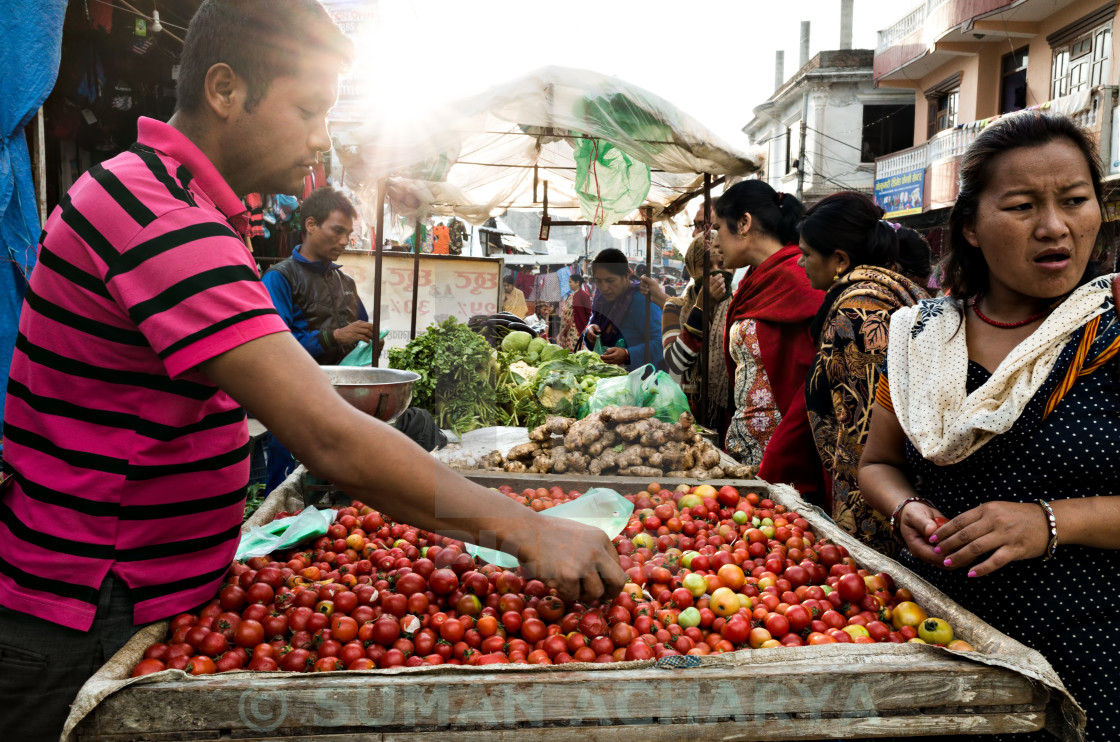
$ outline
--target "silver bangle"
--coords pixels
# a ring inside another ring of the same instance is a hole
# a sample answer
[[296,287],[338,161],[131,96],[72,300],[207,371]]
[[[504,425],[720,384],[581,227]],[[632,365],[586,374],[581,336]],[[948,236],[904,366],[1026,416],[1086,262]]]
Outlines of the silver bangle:
[[1049,534],[1049,540],[1043,557],[1043,561],[1049,560],[1055,555],[1058,544],[1058,536],[1056,518],[1051,506],[1046,500],[1038,499],[1038,503],[1044,512],[1048,524]]

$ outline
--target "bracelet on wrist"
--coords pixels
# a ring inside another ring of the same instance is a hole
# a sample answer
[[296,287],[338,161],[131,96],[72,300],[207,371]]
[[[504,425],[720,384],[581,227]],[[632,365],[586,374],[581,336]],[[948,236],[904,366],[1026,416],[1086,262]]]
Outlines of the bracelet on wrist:
[[1047,546],[1043,556],[1043,561],[1049,560],[1055,555],[1058,544],[1058,535],[1055,515],[1051,506],[1047,501],[1040,499],[1037,502],[1042,509],[1046,518],[1049,532],[1049,538]]
[[922,503],[932,508],[935,507],[932,502],[924,498],[915,496],[904,499],[896,506],[890,517],[890,528],[892,536],[896,541],[904,546],[906,545],[901,533],[901,515],[902,511],[906,505],[916,502]]

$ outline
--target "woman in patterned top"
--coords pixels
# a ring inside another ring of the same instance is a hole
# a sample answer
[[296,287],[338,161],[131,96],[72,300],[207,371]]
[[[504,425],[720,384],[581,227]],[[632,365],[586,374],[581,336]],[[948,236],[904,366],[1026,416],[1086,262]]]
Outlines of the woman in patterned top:
[[[961,159],[959,196],[951,213],[946,283],[951,295],[898,310],[891,320],[887,368],[880,378],[870,431],[861,462],[859,482],[865,500],[893,521],[907,551],[900,557],[936,586],[992,626],[1044,654],[1088,716],[1087,739],[1120,740],[1120,709],[1115,705],[1120,607],[1115,598],[1120,586],[1120,366],[1116,358],[1120,337],[1110,276],[1094,278],[1089,256],[1101,246],[1103,190],[1096,143],[1067,117],[1025,112],[1005,117],[982,132]],[[1076,718],[1080,712],[1068,703],[1062,710]]]
[[759,476],[767,481],[793,484],[803,496],[822,505],[827,504],[828,490],[805,410],[804,383],[816,351],[808,327],[820,306],[824,295],[810,286],[804,271],[798,267],[798,224],[805,210],[799,201],[789,194],[779,193],[761,180],[746,180],[732,186],[719,199],[716,206],[725,269],[751,266],[729,304],[725,325],[724,356],[733,392],[734,409],[726,438],[726,450],[745,465],[760,465]]
[[820,456],[832,481],[832,517],[841,527],[879,551],[893,555],[898,550],[885,519],[863,500],[858,488],[858,465],[867,434],[879,367],[885,361],[889,321],[895,310],[929,297],[925,290],[903,273],[930,275],[930,249],[921,238],[901,240],[899,225],[880,220],[882,211],[869,197],[856,192],[840,192],[827,197],[809,209],[801,226],[800,264],[813,288],[828,292],[810,328],[818,350],[805,388],[809,420]]

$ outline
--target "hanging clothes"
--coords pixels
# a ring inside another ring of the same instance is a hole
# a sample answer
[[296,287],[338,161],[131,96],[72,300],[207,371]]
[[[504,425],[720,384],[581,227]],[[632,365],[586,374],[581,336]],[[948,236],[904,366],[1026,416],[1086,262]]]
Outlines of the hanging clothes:
[[537,301],[543,301],[553,303],[558,303],[561,299],[560,281],[557,273],[548,273],[536,276],[534,283],[534,294],[533,299]]
[[461,255],[464,243],[468,236],[466,228],[462,222],[457,219],[453,219],[449,227],[449,235],[450,239],[449,248],[451,255]]
[[432,234],[433,254],[446,255],[450,254],[450,231],[448,227],[444,225],[435,225],[431,231]]
[[534,277],[529,271],[520,271],[515,274],[515,285],[528,299],[534,288]]
[[249,225],[247,236],[252,237],[261,237],[266,235],[264,224],[264,202],[260,193],[252,193],[246,195],[243,200],[249,212]]
[[557,270],[556,273],[560,286],[561,300],[566,299],[572,292],[569,281],[572,275],[572,271],[567,265]]

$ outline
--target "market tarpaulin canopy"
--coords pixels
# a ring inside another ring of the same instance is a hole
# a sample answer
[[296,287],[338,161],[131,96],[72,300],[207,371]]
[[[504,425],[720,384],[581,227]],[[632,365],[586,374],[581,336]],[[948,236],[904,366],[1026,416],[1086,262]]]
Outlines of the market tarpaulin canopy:
[[387,197],[393,212],[407,217],[456,216],[478,225],[510,209],[541,209],[544,181],[548,181],[548,205],[557,218],[572,219],[578,214],[603,228],[631,216],[640,206],[652,206],[654,219],[666,217],[679,198],[702,187],[704,174],[746,177],[763,167],[762,149],[750,154],[735,151],[700,123],[656,95],[618,79],[590,71],[549,66],[484,93],[443,106],[419,120],[395,124],[392,110],[363,125],[336,133],[335,143],[346,170],[346,183],[363,194],[365,203],[375,203],[376,182],[387,178]]
[[[0,66],[4,73],[0,76],[0,257],[3,261],[0,272],[0,378],[5,388],[17,332],[20,310],[26,287],[26,279],[35,261],[38,239],[41,232],[24,129],[48,95],[56,80],[60,59],[65,0],[5,0],[0,11]],[[3,397],[0,395],[0,417],[3,412]]]

